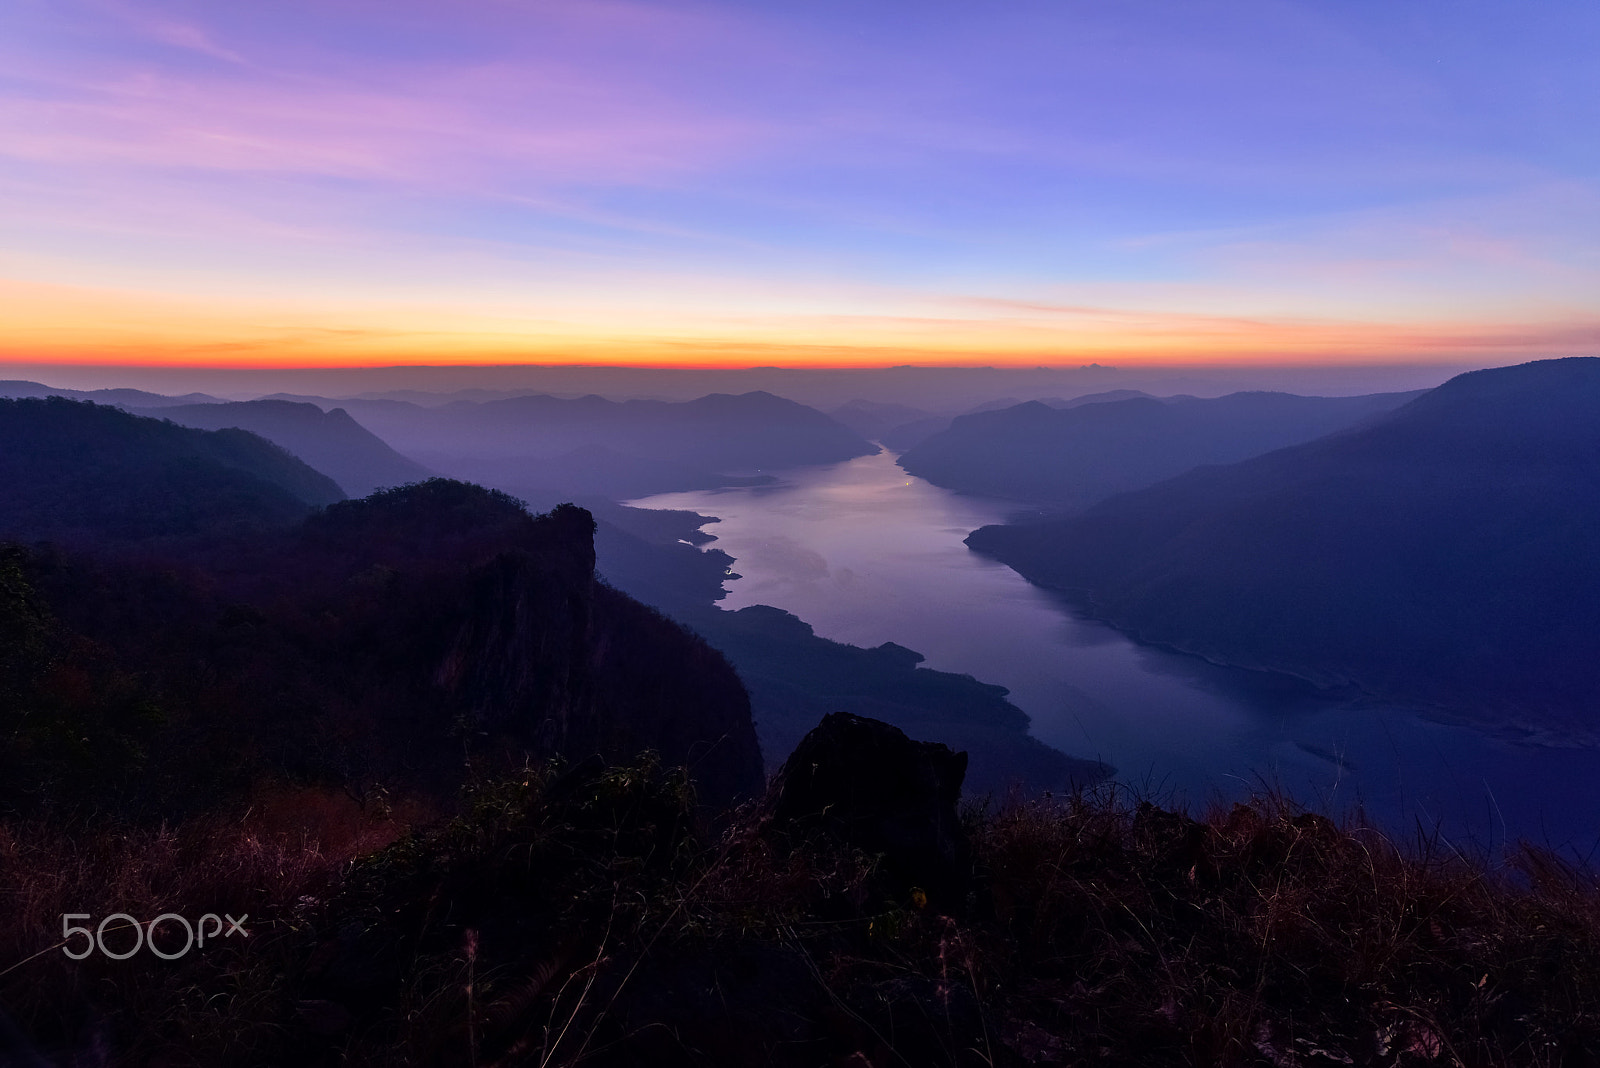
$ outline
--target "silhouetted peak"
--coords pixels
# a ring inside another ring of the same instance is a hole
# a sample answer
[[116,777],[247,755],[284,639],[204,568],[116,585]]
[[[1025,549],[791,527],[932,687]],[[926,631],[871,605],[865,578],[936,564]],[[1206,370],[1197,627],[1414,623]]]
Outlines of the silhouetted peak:
[[129,388],[115,388],[84,391],[53,387],[26,380],[0,380],[0,397],[37,398],[52,396],[76,400],[92,401],[107,405],[155,408],[186,404],[217,403],[218,398],[202,393],[192,393],[179,396],[170,396]]
[[833,423],[832,419],[822,412],[793,400],[779,396],[764,390],[756,390],[739,394],[711,393],[686,403],[685,408],[700,413],[726,415],[779,415],[788,420],[800,419],[823,423]]
[[0,400],[0,481],[7,489],[0,501],[0,528],[13,536],[130,543],[158,537],[189,536],[255,527],[289,526],[312,508],[343,499],[344,493],[331,479],[269,441],[243,430],[199,430],[129,413],[116,407],[52,396],[45,398]]
[[1538,407],[1532,411],[1571,412],[1576,410],[1591,415],[1600,396],[1600,357],[1570,357],[1538,361],[1507,367],[1484,369],[1458,375],[1420,397],[1402,412],[1438,411],[1450,408],[1464,409],[1486,402],[1516,412],[1520,403],[1532,402]]
[[718,393],[707,394],[689,403],[695,407],[716,410],[735,410],[755,407],[776,408],[798,408],[802,406],[764,390],[757,390],[740,394]]
[[48,395],[50,389],[42,384],[26,380],[0,380],[0,396],[16,398]]
[[994,426],[1025,426],[1049,421],[1053,422],[1061,412],[1039,401],[1026,401],[1007,407],[977,411],[958,416],[952,421],[951,426],[967,429]]
[[1068,399],[1056,398],[1047,399],[1043,402],[1059,409],[1065,409],[1133,399],[1157,399],[1144,391],[1132,389],[1117,389],[1087,394]]
[[1467,460],[1536,465],[1557,461],[1593,465],[1600,431],[1600,357],[1575,357],[1483,370],[1460,375],[1421,396],[1373,425],[1374,434],[1349,438],[1345,447],[1366,448],[1374,455],[1385,455],[1397,448],[1418,450],[1415,456],[1430,455],[1437,462],[1453,464]]
[[596,523],[591,513],[586,509],[569,502],[560,504],[544,515],[537,517],[540,521],[551,526],[555,530],[592,539],[596,528]]
[[337,503],[309,522],[309,527],[348,533],[406,530],[435,532],[481,530],[489,528],[511,528],[532,522],[523,502],[505,493],[475,484],[446,478],[433,478],[427,480],[376,492],[366,497]]
[[305,537],[338,560],[360,560],[364,564],[429,569],[462,565],[474,566],[504,553],[531,553],[575,582],[588,582],[594,570],[594,520],[587,510],[566,503],[543,515],[530,515],[521,501],[507,494],[462,481],[434,478],[333,505],[306,522]]
[[774,826],[792,826],[803,835],[823,829],[873,854],[881,854],[898,896],[916,888],[925,889],[937,908],[956,912],[963,906],[970,870],[970,848],[956,809],[968,764],[968,754],[939,743],[916,741],[889,723],[837,711],[828,715],[801,742],[777,775],[771,809]]
[[325,413],[322,409],[312,403],[283,399],[264,399],[252,401],[238,402],[222,405],[224,409],[246,406],[260,410],[270,411],[283,416],[297,417],[311,421],[321,421],[337,414],[348,416],[340,409]]
[[[1046,415],[1056,410],[1039,400],[1029,400],[999,411],[1009,412],[1014,416]],[[991,413],[977,413],[982,416]]]

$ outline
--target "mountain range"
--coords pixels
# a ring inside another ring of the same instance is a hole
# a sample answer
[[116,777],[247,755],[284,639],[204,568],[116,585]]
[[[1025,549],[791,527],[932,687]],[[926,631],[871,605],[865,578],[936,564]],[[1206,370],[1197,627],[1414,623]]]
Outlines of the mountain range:
[[360,793],[383,786],[448,798],[473,775],[555,757],[630,759],[646,749],[691,769],[706,800],[719,803],[758,792],[764,777],[747,694],[724,658],[695,635],[595,578],[593,517],[570,504],[536,517],[504,493],[438,478],[347,501],[332,482],[270,443],[242,430],[201,431],[89,403],[53,399],[0,401],[0,539],[0,626],[7,652],[0,660],[1,807],[111,806],[158,816],[287,777]]
[[360,497],[380,489],[428,479],[433,472],[399,453],[340,408],[324,411],[314,404],[279,400],[257,400],[245,402],[177,404],[142,409],[133,404],[124,405],[136,413],[167,419],[184,426],[210,430],[237,428],[250,431],[286,449],[335,480],[346,495]]
[[1212,399],[1181,396],[1162,399],[1121,391],[1054,403],[1038,401],[957,417],[948,428],[911,446],[898,460],[906,471],[952,490],[1044,505],[1059,510],[1080,509],[1112,495],[1155,483],[1201,464],[1228,463],[1344,429],[1399,407],[1418,394],[1395,393],[1348,397],[1312,397],[1270,392],[1243,392]]
[[712,394],[684,403],[640,400],[616,402],[593,396],[569,400],[538,396],[434,409],[437,420],[430,424],[444,434],[413,445],[418,453],[442,452],[486,456],[555,455],[584,445],[601,445],[635,456],[670,460],[719,472],[755,470],[834,462],[873,452],[870,444],[816,410],[761,391],[738,395]]
[[[752,717],[774,768],[823,713],[842,709],[877,716],[953,742],[972,752],[971,788],[1000,793],[1021,779],[1045,789],[1104,777],[1109,768],[1067,757],[1027,736],[1027,720],[995,685],[919,667],[920,655],[894,645],[864,650],[816,637],[805,623],[773,608],[729,613],[713,607],[734,561],[705,545],[704,516],[627,508],[599,495],[584,498],[595,511],[559,525],[571,566],[529,568],[521,504],[502,493],[433,478],[350,502],[333,482],[260,436],[235,428],[206,432],[96,404],[53,399],[0,401],[0,459],[18,490],[0,501],[0,535],[28,545],[55,539],[61,549],[27,549],[25,570],[72,636],[102,645],[119,671],[152,679],[191,731],[202,718],[190,679],[203,679],[249,737],[233,739],[245,750],[275,750],[259,729],[285,699],[284,720],[328,750],[327,731],[364,738],[334,745],[344,768],[358,749],[381,774],[441,776],[441,769],[400,755],[411,744],[444,755],[464,723],[500,754],[602,751],[624,758],[643,748],[697,763],[710,715],[727,752],[696,770],[721,797],[758,781],[718,761],[762,767]],[[283,439],[331,429],[362,445],[370,436],[343,417],[300,402],[264,401],[158,410],[196,421],[267,424]],[[573,628],[593,644],[598,661],[556,669],[552,649],[574,648]],[[631,699],[605,698],[650,677],[677,681]],[[685,642],[677,625],[643,607],[621,589],[666,612],[712,643]],[[335,774],[321,764],[308,772],[304,752],[271,757],[306,774]],[[104,617],[95,606],[108,589],[116,610]],[[535,722],[520,722],[516,709],[539,710]],[[550,514],[571,517],[580,511],[564,504]],[[722,657],[732,657],[751,697]],[[550,531],[553,517],[526,530]],[[671,648],[670,665],[651,650]]]
[[[490,483],[531,498],[601,492],[661,492],[726,484],[727,476],[752,475],[771,469],[833,462],[872,453],[876,447],[819,411],[762,391],[737,395],[712,394],[687,402],[633,400],[620,402],[593,395],[570,399],[535,394],[481,402],[461,401],[430,407],[397,400],[352,400],[339,402],[363,425],[399,451],[441,473]],[[318,397],[279,397],[332,407],[335,403]],[[580,459],[582,474],[568,474],[567,463]]]
[[200,431],[139,417],[111,407],[51,397],[40,399],[0,399],[0,527],[0,537],[129,543],[145,539],[193,536],[280,526],[303,517],[312,508],[341,500],[345,495],[337,484],[282,448],[243,430]]
[[1009,564],[1039,584],[1066,591],[1091,612],[1138,637],[1230,664],[1293,673],[1327,686],[1349,685],[1381,697],[1454,710],[1498,723],[1592,731],[1600,700],[1600,436],[1600,358],[1572,358],[1466,373],[1356,428],[1233,464],[1202,467],[1148,488],[1109,498],[1081,515],[1043,523],[984,527],[967,538],[970,546]]
[[178,396],[172,396],[131,388],[110,388],[84,391],[48,386],[37,382],[22,380],[0,380],[0,398],[23,398],[40,399],[52,396],[75,400],[89,401],[104,405],[132,408],[155,408],[179,405],[221,403],[220,398],[204,393],[191,393]]

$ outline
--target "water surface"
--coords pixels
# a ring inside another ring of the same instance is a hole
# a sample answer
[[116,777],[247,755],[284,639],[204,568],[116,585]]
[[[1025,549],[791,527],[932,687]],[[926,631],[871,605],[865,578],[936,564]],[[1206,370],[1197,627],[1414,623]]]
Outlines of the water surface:
[[1013,702],[1032,717],[1032,734],[1061,750],[1116,765],[1120,780],[1164,799],[1199,805],[1240,796],[1267,782],[1306,802],[1340,811],[1360,803],[1372,818],[1399,834],[1438,827],[1451,841],[1493,848],[1511,836],[1588,851],[1600,834],[1600,751],[1525,745],[1475,729],[1433,722],[1407,709],[1332,699],[1289,677],[1217,667],[1196,658],[1139,645],[1107,626],[1082,618],[1055,595],[1031,585],[1008,568],[968,550],[962,540],[977,526],[1006,520],[1006,503],[955,494],[909,475],[886,452],[835,465],[787,472],[777,485],[659,495],[632,503],[645,507],[689,509],[721,518],[706,528],[736,561],[725,608],[772,604],[805,619],[823,637],[867,647],[891,641],[923,653],[928,667],[964,673],[1009,688]]

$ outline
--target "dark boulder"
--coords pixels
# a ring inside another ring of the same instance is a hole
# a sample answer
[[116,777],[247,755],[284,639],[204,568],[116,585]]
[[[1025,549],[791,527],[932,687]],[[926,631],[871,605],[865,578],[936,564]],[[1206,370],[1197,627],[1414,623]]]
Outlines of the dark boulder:
[[884,859],[885,874],[896,883],[896,892],[923,889],[932,905],[947,913],[961,910],[971,872],[971,851],[956,810],[968,761],[967,754],[938,743],[913,741],[891,724],[846,713],[832,713],[799,743],[776,777],[770,801],[773,825],[804,831],[821,830]]

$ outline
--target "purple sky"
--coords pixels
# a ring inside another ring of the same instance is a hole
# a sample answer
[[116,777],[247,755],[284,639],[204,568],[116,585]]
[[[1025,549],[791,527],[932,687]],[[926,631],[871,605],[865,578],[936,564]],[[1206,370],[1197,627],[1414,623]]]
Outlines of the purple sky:
[[1600,6],[1584,2],[1096,3],[902,3],[324,2],[220,3],[7,0],[0,8],[0,356],[14,361],[311,364],[529,360],[693,363],[1110,362],[1405,360],[1487,363],[1600,351]]

